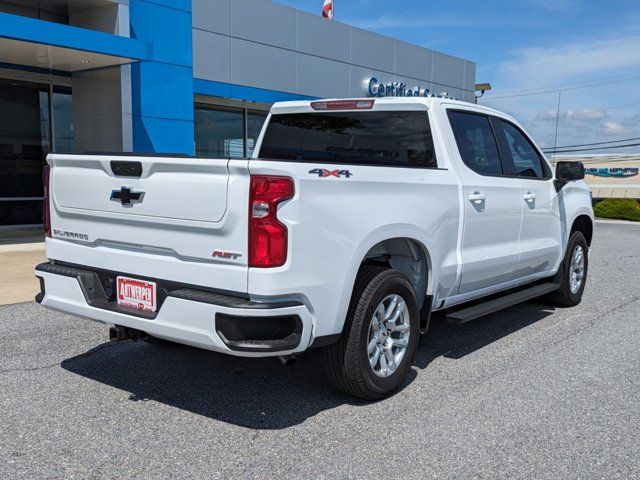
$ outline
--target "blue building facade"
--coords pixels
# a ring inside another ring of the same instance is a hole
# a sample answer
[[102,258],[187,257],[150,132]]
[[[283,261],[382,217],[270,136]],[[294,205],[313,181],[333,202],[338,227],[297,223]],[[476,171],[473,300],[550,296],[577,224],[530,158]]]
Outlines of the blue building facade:
[[162,0],[158,1],[130,0],[130,21],[132,38],[151,44],[151,54],[148,61],[133,63],[131,73],[133,110],[133,151],[156,152],[179,152],[194,155],[193,140],[194,125],[192,23],[192,8],[190,0]]
[[47,152],[81,152],[86,151],[178,153],[201,156],[249,156],[271,103],[280,100],[448,93],[452,97],[474,101],[475,63],[396,40],[265,0],[0,0],[0,168],[0,227],[38,223],[42,197],[40,173]]

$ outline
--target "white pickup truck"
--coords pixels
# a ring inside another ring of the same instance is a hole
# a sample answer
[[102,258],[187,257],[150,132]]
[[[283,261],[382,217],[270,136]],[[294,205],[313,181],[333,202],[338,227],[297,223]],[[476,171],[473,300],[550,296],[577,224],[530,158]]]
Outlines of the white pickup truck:
[[251,159],[214,159],[156,155],[49,155],[47,172],[46,250],[49,261],[35,268],[42,286],[36,301],[49,308],[112,325],[112,340],[158,338],[238,356],[278,356],[287,364],[308,349],[316,348],[330,383],[346,393],[366,399],[379,399],[399,388],[410,368],[420,333],[426,333],[432,311],[444,310],[449,322],[462,323],[543,294],[559,307],[579,304],[585,285],[594,217],[581,163],[559,163],[554,170],[515,119],[492,109],[445,98],[389,98],[277,103],[272,107]]

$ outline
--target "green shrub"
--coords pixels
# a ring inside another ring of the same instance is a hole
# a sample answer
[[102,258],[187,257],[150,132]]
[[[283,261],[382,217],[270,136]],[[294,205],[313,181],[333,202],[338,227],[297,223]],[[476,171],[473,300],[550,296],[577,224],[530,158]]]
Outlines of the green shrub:
[[640,205],[638,200],[627,198],[610,198],[598,202],[594,207],[594,212],[597,217],[603,218],[627,220],[636,221],[640,221]]

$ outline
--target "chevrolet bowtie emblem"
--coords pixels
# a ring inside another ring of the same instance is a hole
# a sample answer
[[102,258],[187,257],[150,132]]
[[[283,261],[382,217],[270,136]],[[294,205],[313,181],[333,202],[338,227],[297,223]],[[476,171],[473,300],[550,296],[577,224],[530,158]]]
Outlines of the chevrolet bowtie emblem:
[[121,187],[121,189],[112,191],[110,199],[113,201],[120,201],[123,206],[130,206],[135,203],[139,203],[143,201],[144,192],[133,192],[130,187]]

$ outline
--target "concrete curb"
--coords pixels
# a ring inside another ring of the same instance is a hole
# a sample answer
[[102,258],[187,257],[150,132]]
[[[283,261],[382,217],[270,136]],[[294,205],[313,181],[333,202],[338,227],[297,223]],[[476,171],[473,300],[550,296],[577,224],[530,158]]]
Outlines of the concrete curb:
[[625,220],[609,219],[596,218],[595,223],[612,224],[634,225],[640,226],[640,222],[629,221]]

